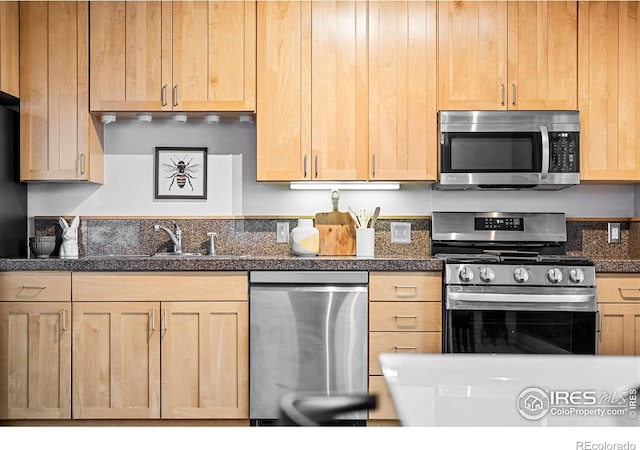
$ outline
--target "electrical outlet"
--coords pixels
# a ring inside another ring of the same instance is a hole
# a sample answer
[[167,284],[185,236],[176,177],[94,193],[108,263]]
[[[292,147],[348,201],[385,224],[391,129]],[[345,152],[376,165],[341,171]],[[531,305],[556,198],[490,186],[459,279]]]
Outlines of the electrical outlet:
[[608,243],[615,244],[620,244],[621,242],[621,234],[620,223],[613,223],[609,222],[608,225]]
[[276,242],[279,243],[288,243],[289,241],[289,223],[287,222],[277,222],[276,233]]
[[391,243],[411,243],[411,223],[397,222],[391,222]]

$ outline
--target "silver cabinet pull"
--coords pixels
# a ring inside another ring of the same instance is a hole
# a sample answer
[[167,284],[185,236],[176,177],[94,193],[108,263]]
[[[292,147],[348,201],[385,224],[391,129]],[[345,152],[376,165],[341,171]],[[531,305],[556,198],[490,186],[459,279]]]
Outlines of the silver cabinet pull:
[[516,86],[514,82],[512,85],[512,105],[515,106],[516,104]]
[[316,155],[315,158],[315,178],[318,178],[318,155]]
[[304,156],[303,163],[303,178],[306,179],[307,177],[307,163],[308,155],[305,154]]
[[395,315],[394,317],[397,319],[417,319],[417,315]]
[[85,173],[85,166],[86,158],[84,153],[80,155],[80,175],[84,175]]
[[374,153],[372,156],[372,178],[375,178],[376,176],[376,156]]
[[64,332],[67,331],[66,318],[66,314],[67,310],[65,307],[61,312],[62,331]]
[[162,106],[167,106],[167,84],[163,85],[161,92],[161,100]]
[[167,317],[168,313],[167,309],[164,309],[163,312],[163,329],[164,331],[168,330],[168,321]]
[[152,327],[152,331],[154,331],[156,330],[156,326],[155,319],[156,311],[154,307],[152,310],[151,317]]
[[22,289],[37,289],[42,290],[46,289],[46,286],[38,285],[24,285],[23,284]]
[[505,104],[505,85],[503,84],[501,84],[501,105],[504,106]]
[[173,88],[173,107],[178,106],[179,102],[178,101],[178,86],[176,83]]
[[412,350],[417,352],[417,347],[415,346],[395,346],[396,353],[397,351],[406,350]]
[[[619,290],[620,294],[623,299],[640,299],[640,288],[624,287],[620,287]],[[637,292],[637,295],[626,295],[625,297],[625,291],[633,291]]]
[[418,293],[418,287],[414,285],[396,285],[394,286],[396,293],[397,297],[412,297],[417,295]]

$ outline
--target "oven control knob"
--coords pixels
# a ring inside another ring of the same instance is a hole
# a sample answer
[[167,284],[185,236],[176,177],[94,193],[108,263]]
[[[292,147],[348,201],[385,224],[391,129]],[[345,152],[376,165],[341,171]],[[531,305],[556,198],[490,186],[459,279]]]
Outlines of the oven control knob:
[[493,270],[489,267],[484,267],[480,269],[480,273],[479,275],[480,279],[484,282],[488,282],[492,281],[495,277],[495,274]]
[[576,283],[580,283],[584,281],[584,271],[581,269],[575,268],[577,269],[571,269],[569,273],[569,278],[571,282]]
[[528,271],[524,268],[523,267],[519,267],[515,269],[513,276],[516,282],[521,283],[522,283],[527,281],[529,277]]
[[459,276],[460,280],[464,282],[468,282],[472,280],[474,276],[473,272],[469,267],[465,266],[464,266],[460,269]]
[[550,282],[555,284],[560,282],[561,280],[562,282],[562,273],[559,269],[555,268],[551,268],[547,273],[547,278]]

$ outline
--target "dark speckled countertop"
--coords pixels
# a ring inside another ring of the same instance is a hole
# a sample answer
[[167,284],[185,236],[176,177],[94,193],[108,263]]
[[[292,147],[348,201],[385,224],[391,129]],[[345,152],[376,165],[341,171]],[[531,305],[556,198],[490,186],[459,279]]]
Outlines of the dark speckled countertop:
[[618,259],[594,259],[596,271],[598,273],[640,273],[640,259],[635,259],[624,260]]
[[393,256],[368,259],[352,257],[311,257],[279,256],[230,256],[160,257],[115,255],[105,256],[81,257],[77,259],[43,258],[0,258],[0,271],[29,270],[92,271],[243,271],[266,270],[339,270],[386,271],[442,271],[442,261],[437,258],[418,258]]

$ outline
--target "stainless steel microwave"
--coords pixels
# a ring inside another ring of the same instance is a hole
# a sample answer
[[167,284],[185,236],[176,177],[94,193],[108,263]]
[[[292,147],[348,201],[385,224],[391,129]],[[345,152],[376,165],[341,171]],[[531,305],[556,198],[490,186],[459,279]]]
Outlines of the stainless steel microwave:
[[555,190],[579,184],[580,178],[579,136],[580,128],[578,111],[439,111],[440,150],[439,159],[440,178],[433,188],[440,190],[493,189],[522,189]]

